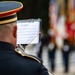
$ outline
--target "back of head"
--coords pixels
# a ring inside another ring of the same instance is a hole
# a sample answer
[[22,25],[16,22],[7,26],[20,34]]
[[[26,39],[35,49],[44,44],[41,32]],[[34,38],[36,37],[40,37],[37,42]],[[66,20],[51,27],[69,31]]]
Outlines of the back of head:
[[7,42],[13,44],[15,47],[17,38],[16,35],[17,37],[17,27],[16,22],[11,23],[2,25],[0,25],[0,41]]
[[23,4],[21,2],[13,1],[4,1],[0,2],[0,41],[7,42],[13,44],[15,46],[16,46],[17,34],[17,12],[19,11],[23,8]]

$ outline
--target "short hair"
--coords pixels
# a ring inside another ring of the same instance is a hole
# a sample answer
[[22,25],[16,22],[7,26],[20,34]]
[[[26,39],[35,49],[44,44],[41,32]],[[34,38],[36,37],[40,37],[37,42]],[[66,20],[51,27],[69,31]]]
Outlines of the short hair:
[[13,31],[13,27],[17,25],[16,22],[17,21],[10,23],[2,25],[0,25],[0,38],[2,36],[6,36],[8,33],[8,35]]

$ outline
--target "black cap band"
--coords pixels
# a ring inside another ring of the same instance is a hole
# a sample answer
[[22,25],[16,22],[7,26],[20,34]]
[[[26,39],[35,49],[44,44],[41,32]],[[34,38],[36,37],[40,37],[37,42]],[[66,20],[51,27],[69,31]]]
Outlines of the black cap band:
[[8,20],[14,18],[18,16],[15,14],[13,15],[1,18],[0,17],[0,21]]
[[18,15],[14,14],[13,15],[1,18],[0,19],[0,25],[9,23],[13,22],[17,20],[17,16]]

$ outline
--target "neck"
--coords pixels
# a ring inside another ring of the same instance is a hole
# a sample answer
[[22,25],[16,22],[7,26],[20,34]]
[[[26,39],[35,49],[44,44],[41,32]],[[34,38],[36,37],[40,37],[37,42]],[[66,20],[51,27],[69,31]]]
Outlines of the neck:
[[[12,44],[15,48],[16,46],[16,45],[13,38],[10,36],[4,38],[0,37],[0,41],[6,42]],[[8,39],[8,37],[9,37],[9,38]]]

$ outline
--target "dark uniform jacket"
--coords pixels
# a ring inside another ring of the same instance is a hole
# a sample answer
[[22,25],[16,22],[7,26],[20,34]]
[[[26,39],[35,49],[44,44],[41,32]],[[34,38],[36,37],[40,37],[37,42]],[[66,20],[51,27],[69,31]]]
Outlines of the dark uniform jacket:
[[[0,75],[49,75],[49,74],[48,70],[44,67],[41,60],[40,59],[30,55],[22,56],[16,52],[15,52],[14,48],[15,49],[13,45],[5,42],[0,42]],[[52,75],[51,73],[50,75]]]

